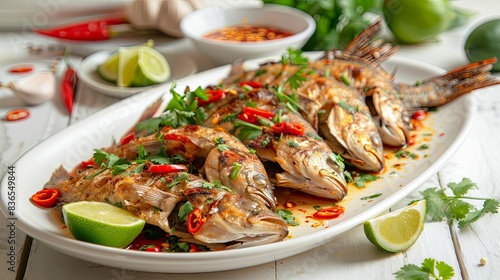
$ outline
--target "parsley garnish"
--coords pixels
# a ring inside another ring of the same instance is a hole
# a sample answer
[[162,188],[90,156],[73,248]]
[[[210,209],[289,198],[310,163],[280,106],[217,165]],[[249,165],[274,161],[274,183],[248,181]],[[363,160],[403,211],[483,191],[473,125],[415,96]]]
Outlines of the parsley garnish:
[[212,183],[204,181],[202,184],[202,187],[208,189],[217,188],[230,192],[234,193],[234,191],[229,188],[225,186],[218,180],[214,180],[214,182]]
[[277,209],[276,214],[286,221],[287,225],[292,226],[298,226],[299,224],[291,211],[284,209]]
[[85,178],[89,180],[93,178],[108,169],[110,169],[113,176],[117,175],[124,172],[129,166],[130,162],[126,159],[120,158],[114,154],[109,154],[99,149],[94,149],[94,153],[93,155],[94,161],[97,165],[103,169]]
[[234,123],[234,128],[240,128],[238,131],[237,137],[242,141],[247,140],[245,139],[252,140],[262,135],[262,127],[253,124],[237,119]]
[[[404,266],[397,272],[393,273],[396,277],[396,279],[401,280],[429,279],[439,279],[446,280],[451,279],[455,274],[453,268],[449,265],[442,261],[437,261],[431,258],[426,258],[420,267],[413,264],[409,264]],[[435,272],[437,268],[437,273]]]
[[[426,189],[421,193],[427,204],[426,219],[429,221],[441,221],[445,219],[450,219],[458,221],[458,226],[461,227],[468,225],[476,221],[488,213],[495,214],[497,213],[500,206],[500,200],[489,198],[484,198],[465,196],[471,189],[477,189],[477,185],[468,178],[463,178],[460,183],[449,183],[445,189],[431,188]],[[483,200],[483,208],[479,209],[464,200]],[[448,196],[444,191],[447,189],[451,190],[453,194],[452,196]]]
[[167,188],[171,188],[175,186],[181,182],[182,180],[186,180],[184,181],[189,182],[189,178],[188,173],[184,172],[182,172],[176,177],[174,179],[171,183],[167,185]]

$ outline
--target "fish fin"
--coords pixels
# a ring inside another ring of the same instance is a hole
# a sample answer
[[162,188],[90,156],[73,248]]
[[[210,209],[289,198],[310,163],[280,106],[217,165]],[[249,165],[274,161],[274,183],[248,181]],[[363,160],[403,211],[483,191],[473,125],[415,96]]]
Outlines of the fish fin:
[[178,202],[181,201],[181,197],[174,195],[156,188],[149,187],[143,186],[137,184],[133,184],[129,186],[135,190],[140,197],[147,203],[162,210],[166,213],[170,213]]
[[44,186],[44,188],[53,188],[61,182],[65,181],[70,178],[70,176],[67,170],[61,165],[53,172],[49,180]]

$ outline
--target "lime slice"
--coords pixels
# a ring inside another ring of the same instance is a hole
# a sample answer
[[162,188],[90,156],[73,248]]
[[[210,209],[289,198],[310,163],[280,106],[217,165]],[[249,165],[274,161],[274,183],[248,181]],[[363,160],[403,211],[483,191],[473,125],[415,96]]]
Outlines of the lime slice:
[[76,239],[102,245],[123,248],[132,242],[139,234],[145,225],[145,221],[135,216],[124,209],[102,202],[97,202],[81,201],[67,204],[62,207],[63,216],[66,225],[72,234]]
[[364,228],[365,234],[369,241],[375,245],[389,252],[399,252],[407,249],[413,245],[420,235],[424,227],[424,223],[426,208],[426,204],[425,200],[421,200],[401,209],[381,216],[368,221],[364,223]]
[[119,54],[120,53],[116,52],[112,54],[103,62],[103,63],[98,66],[97,71],[100,77],[107,81],[112,83],[116,83],[118,78],[119,58]]
[[138,64],[138,46],[132,47],[123,47],[118,49],[119,60],[118,65],[118,69],[117,86],[122,87],[126,87],[131,86],[135,76]]
[[171,74],[170,66],[167,61],[163,55],[153,48],[146,46],[140,46],[138,49],[138,67],[134,79],[132,83],[133,86],[148,86],[160,83],[166,82],[169,78]]

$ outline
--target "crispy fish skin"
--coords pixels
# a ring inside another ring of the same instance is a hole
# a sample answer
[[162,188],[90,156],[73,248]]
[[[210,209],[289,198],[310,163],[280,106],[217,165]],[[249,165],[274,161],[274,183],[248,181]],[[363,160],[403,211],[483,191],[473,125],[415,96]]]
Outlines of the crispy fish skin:
[[[94,167],[89,168],[75,176],[69,177],[68,173],[61,167],[55,171],[53,177],[45,186],[59,189],[61,193],[60,203],[68,203],[78,201],[98,201],[118,205],[150,224],[158,226],[170,234],[185,238],[189,236],[198,243],[211,247],[219,248],[226,243],[230,242],[233,247],[237,244],[241,246],[250,246],[270,243],[282,240],[287,236],[288,232],[286,222],[266,207],[229,190],[215,187],[206,187],[206,181],[195,175],[180,172],[164,173],[156,173],[144,171],[140,173],[134,173],[138,165],[133,163],[126,171],[118,175],[112,175],[110,170],[104,170]],[[194,208],[201,209],[206,220],[201,230],[192,235],[182,230],[185,226],[170,224],[170,220],[178,220],[171,215],[177,215],[176,209],[179,205],[189,201]]]
[[205,121],[204,125],[214,127],[222,127],[237,136],[242,129],[234,127],[234,121],[225,121],[229,115],[235,115],[242,111],[246,103],[250,101],[256,104],[258,109],[276,113],[281,110],[282,119],[294,123],[298,123],[304,127],[304,135],[298,135],[288,134],[276,135],[268,128],[262,129],[262,135],[254,139],[244,139],[243,143],[255,150],[261,160],[276,162],[285,170],[276,176],[276,186],[292,188],[322,197],[338,200],[343,199],[347,193],[346,181],[343,174],[343,170],[338,163],[332,159],[333,152],[317,134],[315,130],[297,113],[292,113],[278,102],[276,94],[270,90],[262,88],[249,91],[241,88],[233,87],[239,92],[240,98],[233,99],[229,105],[214,111]]
[[[111,152],[123,158],[132,159],[137,158],[139,144],[150,154],[155,154],[163,147],[168,155],[182,155],[187,161],[202,161],[206,178],[211,182],[218,180],[224,185],[249,199],[253,199],[265,205],[274,211],[276,210],[276,201],[273,186],[269,180],[266,170],[256,155],[252,154],[245,145],[222,129],[216,129],[194,125],[190,125],[174,129],[166,127],[157,134],[141,137],[115,148]],[[239,171],[233,171],[238,165]]]

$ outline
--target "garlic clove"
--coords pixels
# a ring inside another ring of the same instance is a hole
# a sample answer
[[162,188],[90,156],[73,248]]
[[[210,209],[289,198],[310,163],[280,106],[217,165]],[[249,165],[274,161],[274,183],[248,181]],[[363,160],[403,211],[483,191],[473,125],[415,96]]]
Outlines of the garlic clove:
[[155,29],[156,25],[159,15],[160,7],[163,1],[164,0],[135,0],[128,3],[125,10],[127,18],[134,27],[142,29]]
[[176,37],[183,37],[183,34],[180,29],[179,24],[181,19],[186,15],[195,10],[190,1],[172,0],[174,1],[163,1],[159,12],[160,16],[158,18],[157,24],[157,28],[164,33],[171,36]]
[[55,90],[56,84],[54,73],[50,71],[42,71],[24,77],[10,83],[8,86],[22,101],[30,105],[37,105],[49,100],[53,98],[55,94]]

